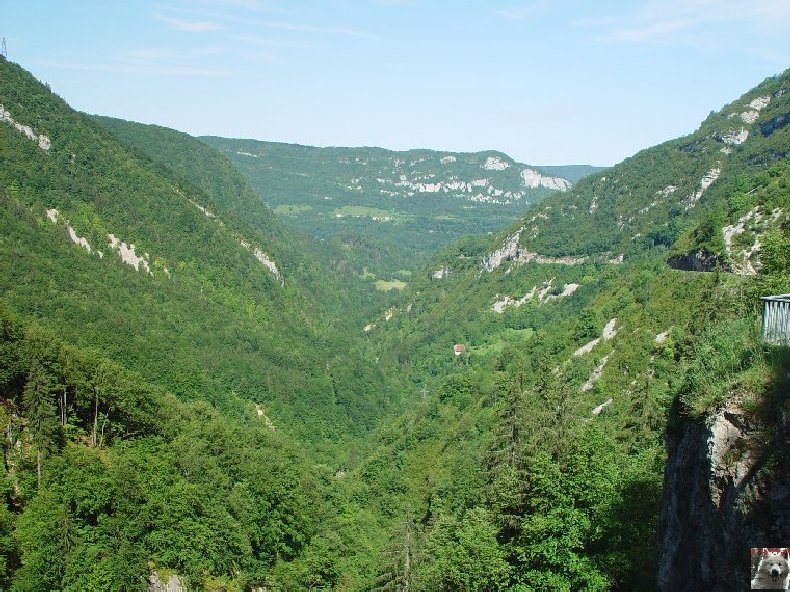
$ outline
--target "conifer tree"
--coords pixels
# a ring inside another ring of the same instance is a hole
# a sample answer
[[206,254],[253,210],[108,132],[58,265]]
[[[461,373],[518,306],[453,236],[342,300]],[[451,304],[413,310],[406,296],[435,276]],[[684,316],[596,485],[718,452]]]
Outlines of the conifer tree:
[[31,433],[31,440],[36,456],[36,469],[38,485],[41,485],[41,469],[43,457],[56,448],[60,437],[60,427],[53,398],[60,388],[57,380],[50,370],[39,360],[33,360],[23,392],[22,401],[28,428]]

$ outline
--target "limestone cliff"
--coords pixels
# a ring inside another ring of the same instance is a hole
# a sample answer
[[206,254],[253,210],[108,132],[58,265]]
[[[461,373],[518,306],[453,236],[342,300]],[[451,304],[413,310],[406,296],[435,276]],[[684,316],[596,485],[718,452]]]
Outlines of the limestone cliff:
[[790,542],[790,414],[780,409],[762,414],[745,412],[738,398],[733,398],[713,415],[700,419],[685,417],[679,400],[671,411],[666,437],[668,456],[665,472],[659,542],[658,588],[665,591],[701,590],[718,591],[737,591],[750,589],[749,548],[785,546]]

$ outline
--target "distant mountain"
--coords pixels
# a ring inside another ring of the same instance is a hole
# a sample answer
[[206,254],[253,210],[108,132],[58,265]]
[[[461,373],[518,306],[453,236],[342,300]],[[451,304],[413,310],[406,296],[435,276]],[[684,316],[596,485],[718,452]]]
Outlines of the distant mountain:
[[585,177],[600,171],[607,167],[600,167],[588,165],[560,165],[558,166],[542,166],[536,167],[545,174],[556,176],[564,178],[573,183],[575,183]]
[[[339,236],[345,243],[372,239],[375,244],[396,253],[397,259],[383,265],[369,264],[378,273],[391,273],[411,266],[427,254],[463,235],[495,231],[510,222],[529,205],[554,192],[568,190],[573,183],[560,175],[566,167],[557,167],[552,172],[518,163],[503,153],[491,151],[475,153],[441,152],[429,150],[391,151],[379,148],[323,148],[259,141],[204,137],[203,141],[227,155],[246,176],[265,201],[288,223],[319,237]],[[570,167],[566,170],[576,179],[587,171],[581,167]]]

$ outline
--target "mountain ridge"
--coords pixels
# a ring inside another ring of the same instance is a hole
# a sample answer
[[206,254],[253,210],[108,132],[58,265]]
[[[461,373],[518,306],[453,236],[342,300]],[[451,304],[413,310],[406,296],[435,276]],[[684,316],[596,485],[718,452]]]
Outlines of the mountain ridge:
[[[358,240],[374,241],[397,254],[401,261],[366,261],[361,265],[384,280],[397,275],[398,270],[412,268],[429,253],[466,234],[478,234],[495,231],[521,213],[527,205],[555,191],[568,189],[572,183],[563,178],[546,175],[540,169],[521,164],[499,150],[467,153],[421,149],[394,151],[376,147],[354,148],[319,147],[252,140],[203,137],[203,141],[225,154],[247,177],[254,188],[285,222],[315,236],[338,239],[347,246]],[[590,171],[586,168],[573,167],[569,169],[576,177]]]

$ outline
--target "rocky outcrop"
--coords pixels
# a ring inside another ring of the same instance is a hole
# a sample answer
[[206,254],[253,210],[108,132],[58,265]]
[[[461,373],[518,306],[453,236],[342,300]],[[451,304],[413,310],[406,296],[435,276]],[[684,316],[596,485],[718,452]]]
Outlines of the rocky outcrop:
[[49,138],[42,134],[36,134],[32,127],[27,125],[22,124],[14,120],[9,111],[5,109],[1,103],[0,106],[0,122],[3,122],[15,128],[29,139],[37,143],[40,149],[47,151],[51,148],[51,142]]
[[533,169],[525,168],[521,173],[521,177],[524,185],[529,188],[543,187],[548,189],[552,189],[560,191],[569,191],[572,187],[572,183],[564,178],[546,176]]
[[149,582],[147,592],[186,592],[186,588],[180,580],[178,576],[174,574],[169,576],[165,582],[154,569],[152,570],[149,578]]
[[790,123],[790,112],[779,115],[760,125],[760,129],[763,136],[769,136],[779,129]]
[[710,417],[701,420],[684,417],[681,403],[677,401],[671,411],[666,436],[668,458],[665,470],[659,542],[657,583],[660,590],[677,592],[703,590],[732,592],[750,589],[749,551],[751,547],[777,547],[790,540],[790,473],[788,463],[790,444],[786,427],[788,418],[779,413],[771,430],[778,434],[774,444],[767,445],[765,441],[766,426],[757,425],[742,409],[737,400],[732,400]]
[[711,272],[716,270],[717,268],[723,271],[730,271],[728,264],[719,256],[708,252],[704,250],[698,250],[693,252],[681,255],[672,256],[666,261],[670,268],[681,271],[704,272]]

